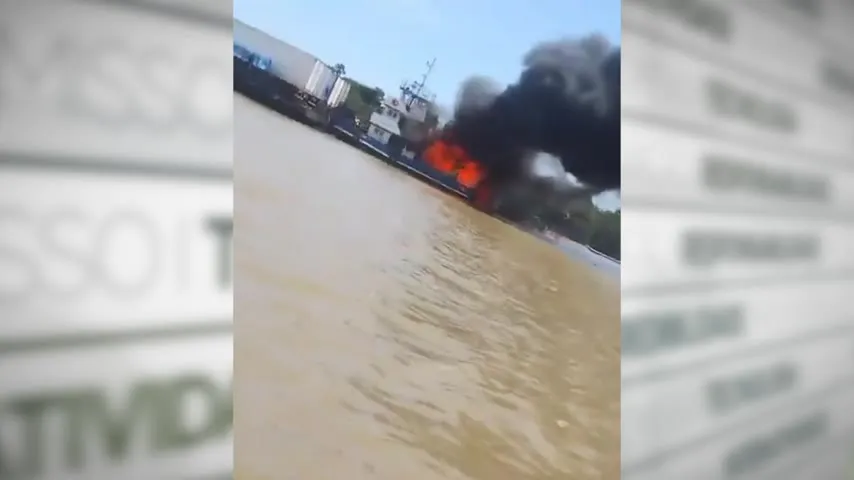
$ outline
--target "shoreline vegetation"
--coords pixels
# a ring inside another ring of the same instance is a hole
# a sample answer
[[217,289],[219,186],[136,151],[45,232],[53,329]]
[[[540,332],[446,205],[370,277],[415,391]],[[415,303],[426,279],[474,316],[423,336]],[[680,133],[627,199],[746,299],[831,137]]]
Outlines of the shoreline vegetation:
[[[553,208],[537,213],[520,212],[514,211],[514,206],[505,206],[499,214],[509,222],[516,224],[524,229],[540,232],[549,231],[573,241],[586,246],[617,261],[621,261],[621,209],[613,211],[601,209],[588,197],[582,199],[574,200],[562,209]],[[518,209],[525,209],[523,204],[519,204]]]

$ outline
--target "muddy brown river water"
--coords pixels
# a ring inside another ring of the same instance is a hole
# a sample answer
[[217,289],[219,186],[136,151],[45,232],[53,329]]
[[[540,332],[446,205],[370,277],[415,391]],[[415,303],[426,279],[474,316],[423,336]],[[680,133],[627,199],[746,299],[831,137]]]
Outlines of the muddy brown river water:
[[235,329],[234,352],[235,430],[235,478],[239,480],[434,480],[459,479],[497,480],[618,479],[620,472],[620,281],[547,244],[469,208],[460,202],[366,155],[235,95]]

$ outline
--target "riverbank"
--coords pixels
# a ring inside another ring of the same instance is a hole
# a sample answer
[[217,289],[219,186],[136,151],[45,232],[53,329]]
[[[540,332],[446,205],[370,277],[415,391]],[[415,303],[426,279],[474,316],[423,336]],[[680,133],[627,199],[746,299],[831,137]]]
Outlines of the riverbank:
[[569,257],[586,265],[612,279],[619,281],[621,270],[621,263],[588,246],[558,235],[550,235],[534,231],[528,231],[526,232],[556,248]]

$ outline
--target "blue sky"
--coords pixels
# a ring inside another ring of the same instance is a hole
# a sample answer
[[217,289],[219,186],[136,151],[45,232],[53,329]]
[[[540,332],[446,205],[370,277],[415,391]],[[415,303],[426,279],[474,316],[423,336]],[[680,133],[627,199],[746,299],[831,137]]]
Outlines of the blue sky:
[[363,83],[381,88],[389,94],[397,94],[402,80],[418,80],[423,73],[429,60],[436,58],[436,63],[428,82],[428,89],[436,94],[438,102],[452,106],[459,84],[472,74],[486,75],[504,83],[514,82],[521,70],[521,58],[532,46],[541,41],[598,32],[604,34],[614,43],[621,43],[621,0],[234,0],[234,17],[309,52],[329,64],[344,63],[349,76]]

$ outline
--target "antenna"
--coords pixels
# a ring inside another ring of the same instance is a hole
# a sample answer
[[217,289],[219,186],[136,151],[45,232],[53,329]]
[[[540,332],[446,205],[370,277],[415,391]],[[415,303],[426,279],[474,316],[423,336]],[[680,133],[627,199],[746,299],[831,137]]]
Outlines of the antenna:
[[426,82],[434,67],[437,59],[435,57],[426,63],[427,69],[419,82],[413,82],[402,88],[402,92],[409,97],[407,103],[407,107],[411,107],[416,97],[420,97],[426,85]]
[[421,80],[418,84],[418,89],[416,94],[420,94],[426,84],[426,81],[430,74],[431,74],[436,62],[435,56],[432,60],[426,63],[427,69],[423,75]]

